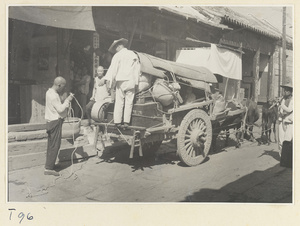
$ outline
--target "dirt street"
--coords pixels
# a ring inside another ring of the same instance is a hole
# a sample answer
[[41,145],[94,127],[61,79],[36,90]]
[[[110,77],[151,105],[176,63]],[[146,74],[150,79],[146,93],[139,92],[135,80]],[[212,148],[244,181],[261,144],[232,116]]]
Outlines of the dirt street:
[[241,148],[237,149],[233,140],[229,140],[229,147],[223,148],[224,142],[220,137],[217,144],[216,151],[210,154],[206,161],[197,167],[187,167],[181,163],[175,153],[176,149],[176,142],[164,142],[160,149],[158,158],[142,158],[136,157],[132,160],[128,160],[129,150],[117,150],[109,154],[105,153],[100,157],[93,157],[83,161],[74,163],[68,162],[60,163],[61,177],[43,176],[43,166],[9,172],[8,195],[8,201],[29,202],[150,202],[241,202],[292,203],[292,170],[279,166],[279,157],[276,144],[258,146],[257,142],[244,141]]

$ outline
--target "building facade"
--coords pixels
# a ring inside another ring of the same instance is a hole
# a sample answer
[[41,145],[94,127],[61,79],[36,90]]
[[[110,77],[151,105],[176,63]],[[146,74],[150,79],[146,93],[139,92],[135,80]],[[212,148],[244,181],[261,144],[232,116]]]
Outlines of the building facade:
[[[54,78],[59,75],[66,78],[68,85],[68,91],[74,92],[73,82],[76,78],[76,73],[84,67],[88,69],[90,76],[95,75],[95,70],[99,64],[108,69],[112,56],[107,51],[113,41],[122,37],[129,40],[129,48],[136,51],[143,52],[162,58],[170,60],[176,60],[176,51],[181,48],[188,48],[208,46],[212,43],[219,44],[243,51],[242,60],[242,81],[235,81],[231,85],[237,89],[242,89],[243,97],[252,98],[259,102],[265,102],[269,99],[281,95],[279,85],[283,82],[282,62],[283,54],[280,34],[272,30],[265,24],[257,22],[251,24],[249,19],[236,14],[224,7],[184,7],[168,6],[160,7],[156,6],[142,7],[106,7],[102,6],[88,7],[34,7],[14,6],[9,9],[9,18],[8,89],[8,123],[44,123],[45,92],[52,84]],[[288,39],[286,52],[287,76],[293,77],[293,51],[292,40]],[[74,13],[83,16],[76,19],[65,12]],[[44,17],[34,17],[32,12],[43,13]]]

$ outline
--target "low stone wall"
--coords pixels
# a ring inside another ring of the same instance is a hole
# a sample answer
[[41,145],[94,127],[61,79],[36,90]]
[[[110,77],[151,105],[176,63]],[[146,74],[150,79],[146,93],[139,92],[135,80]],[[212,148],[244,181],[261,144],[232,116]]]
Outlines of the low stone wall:
[[[23,123],[22,125],[14,125],[8,128],[8,142],[7,146],[8,150],[7,152],[8,156],[8,169],[9,171],[22,169],[42,165],[44,165],[46,160],[47,138],[47,134],[45,129],[41,130],[39,129],[44,128],[39,124],[34,126],[29,124],[27,128]],[[57,161],[70,161],[72,157],[74,159],[78,159],[85,158],[97,155],[97,150],[95,150],[93,138],[94,134],[93,130],[89,130],[85,129],[87,127],[81,126],[79,135],[73,143],[73,139],[62,139],[61,148]],[[38,128],[38,131],[33,129]]]

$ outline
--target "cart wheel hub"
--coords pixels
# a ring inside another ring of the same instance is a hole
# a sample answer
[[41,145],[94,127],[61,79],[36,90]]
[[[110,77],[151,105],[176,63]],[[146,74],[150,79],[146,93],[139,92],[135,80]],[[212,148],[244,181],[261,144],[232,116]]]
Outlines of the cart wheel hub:
[[201,147],[199,146],[203,145],[204,140],[205,142],[204,137],[204,132],[202,130],[196,129],[192,132],[191,137],[191,142],[194,147]]

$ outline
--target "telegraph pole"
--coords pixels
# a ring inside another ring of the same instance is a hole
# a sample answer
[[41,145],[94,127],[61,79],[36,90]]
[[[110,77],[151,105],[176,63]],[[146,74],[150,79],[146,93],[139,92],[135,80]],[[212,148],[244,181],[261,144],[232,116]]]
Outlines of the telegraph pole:
[[284,84],[286,81],[286,7],[283,7],[283,13],[282,22],[283,20],[282,25],[283,25],[282,30],[282,83]]

